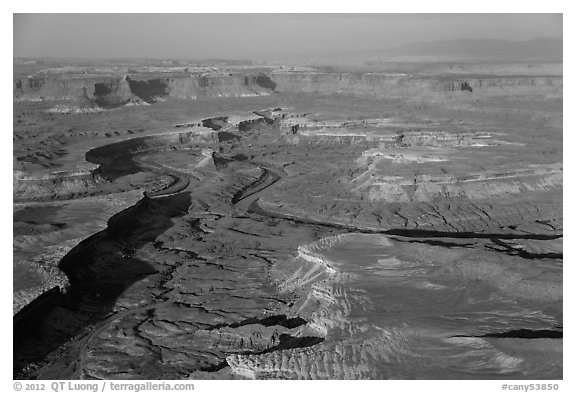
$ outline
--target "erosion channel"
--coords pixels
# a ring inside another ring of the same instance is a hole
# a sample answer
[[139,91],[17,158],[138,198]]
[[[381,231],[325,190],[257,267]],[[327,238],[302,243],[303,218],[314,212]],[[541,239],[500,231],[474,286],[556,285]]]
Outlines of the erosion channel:
[[176,67],[153,63],[61,63],[48,60],[14,63],[13,276],[14,378],[29,379],[563,379],[563,84],[561,63],[492,64],[406,63],[341,67],[298,67],[239,64]]
[[[265,144],[291,150],[291,134],[271,120],[267,126],[243,132],[232,129],[233,138],[222,138],[222,131],[180,132],[127,140],[88,151],[87,156],[108,181],[144,171],[168,179],[162,187],[146,191],[140,201],[110,218],[106,229],[85,239],[61,259],[59,266],[70,282],[67,289],[46,294],[15,316],[15,377],[50,379],[104,378],[161,379],[200,378],[438,378],[559,377],[554,364],[561,361],[561,287],[545,287],[540,278],[527,282],[528,273],[544,271],[549,276],[561,268],[561,254],[518,253],[510,272],[504,261],[507,243],[517,240],[542,242],[558,240],[562,235],[504,232],[444,231],[431,229],[385,228],[348,224],[268,208],[258,199],[287,176],[282,162],[265,162],[255,159]],[[180,155],[180,168],[166,164],[169,155]]]

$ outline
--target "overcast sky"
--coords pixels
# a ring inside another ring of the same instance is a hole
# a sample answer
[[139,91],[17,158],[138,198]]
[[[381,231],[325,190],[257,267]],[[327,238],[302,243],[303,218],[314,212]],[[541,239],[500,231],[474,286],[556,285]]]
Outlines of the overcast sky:
[[486,39],[528,40],[537,37],[562,37],[562,14],[14,14],[14,57],[77,57],[110,58],[120,57],[205,59],[214,58],[264,59],[283,56],[383,49],[412,42],[466,38]]

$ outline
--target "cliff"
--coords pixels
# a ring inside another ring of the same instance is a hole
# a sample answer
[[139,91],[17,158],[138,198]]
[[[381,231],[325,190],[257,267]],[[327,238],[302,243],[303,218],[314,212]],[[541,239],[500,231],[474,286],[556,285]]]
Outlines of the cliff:
[[13,92],[15,100],[65,100],[80,101],[87,105],[96,105],[102,108],[112,108],[128,104],[152,104],[170,97],[193,100],[220,97],[242,97],[268,95],[277,92],[298,92],[328,94],[347,94],[369,96],[401,96],[453,92],[493,94],[503,94],[513,92],[557,92],[562,85],[562,76],[554,75],[535,76],[523,75],[497,77],[493,76],[455,75],[433,76],[390,73],[320,73],[312,72],[300,73],[286,72],[280,73],[249,75],[218,75],[196,76],[178,74],[166,77],[140,76],[107,77],[75,75],[71,77],[53,76],[31,76],[26,79],[15,79]]
[[161,134],[157,134],[141,137],[131,138],[102,146],[89,150],[86,154],[86,160],[99,165],[113,161],[118,158],[140,153],[156,151],[172,148],[176,148],[183,149],[200,144],[208,146],[218,142],[218,133],[206,128],[202,129],[199,128],[193,131],[181,131]]
[[238,97],[268,95],[274,91],[276,84],[267,76],[263,74],[259,75],[220,75],[202,76],[178,75],[155,77],[139,77],[129,76],[117,77],[72,75],[74,76],[44,75],[31,76],[25,79],[15,79],[13,93],[15,100],[63,100],[82,101],[88,103],[94,103],[103,108],[112,108],[127,104],[151,104],[169,97],[184,99],[196,99],[220,97]]
[[417,95],[425,93],[465,92],[466,93],[481,92],[485,94],[496,94],[505,93],[513,90],[517,92],[524,91],[536,91],[553,90],[562,86],[562,76],[512,76],[500,77],[478,76],[416,76],[405,74],[368,73],[277,73],[272,76],[279,92],[304,92],[313,93],[367,95],[378,96],[400,96]]
[[106,182],[97,169],[91,170],[66,171],[47,174],[43,176],[28,176],[20,171],[14,171],[13,176],[13,196],[15,200],[38,200],[67,197],[79,192],[94,188],[98,185]]

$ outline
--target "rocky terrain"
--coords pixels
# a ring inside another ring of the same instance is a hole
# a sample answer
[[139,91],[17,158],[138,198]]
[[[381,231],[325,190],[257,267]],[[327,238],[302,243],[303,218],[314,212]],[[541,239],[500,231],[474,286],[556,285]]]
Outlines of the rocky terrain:
[[562,379],[563,370],[562,76],[554,66],[503,65],[501,75],[496,65],[458,65],[456,74],[436,64],[417,69],[407,64],[405,73],[232,65],[208,67],[154,67],[130,64],[66,65],[14,63],[14,246],[14,378],[36,379]]

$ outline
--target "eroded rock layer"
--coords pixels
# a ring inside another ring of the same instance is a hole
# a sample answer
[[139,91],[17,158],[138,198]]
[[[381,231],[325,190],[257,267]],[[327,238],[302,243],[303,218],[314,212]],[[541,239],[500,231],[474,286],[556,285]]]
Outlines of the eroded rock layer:
[[[58,379],[177,379],[185,378],[394,379],[551,379],[562,378],[562,269],[563,247],[562,190],[561,77],[455,78],[341,74],[245,72],[239,75],[120,77],[110,78],[35,78],[15,84],[16,107],[35,114],[14,116],[20,130],[46,130],[42,137],[14,138],[17,169],[14,178],[14,210],[15,294],[14,377]],[[51,98],[78,103],[78,91],[102,110],[92,113],[48,112]],[[151,116],[137,127],[121,128],[122,117]],[[217,96],[249,94],[260,96],[216,101]],[[111,129],[80,131],[86,118],[89,126],[105,125]],[[201,113],[182,100],[196,97]],[[43,152],[30,148],[40,138]],[[31,123],[46,121],[53,131]],[[321,96],[287,92],[313,91]],[[332,90],[349,95],[328,96]],[[46,101],[31,100],[41,93]]]

